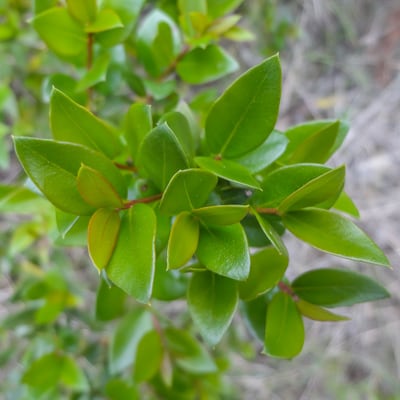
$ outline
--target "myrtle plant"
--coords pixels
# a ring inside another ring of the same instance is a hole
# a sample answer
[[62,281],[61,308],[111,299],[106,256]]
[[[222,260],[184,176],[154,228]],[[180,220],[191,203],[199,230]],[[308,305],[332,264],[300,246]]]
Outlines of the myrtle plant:
[[[348,319],[330,309],[388,297],[387,291],[370,277],[345,269],[326,268],[310,269],[294,278],[296,271],[287,273],[291,257],[286,245],[286,231],[320,251],[359,262],[389,267],[389,261],[379,247],[352,221],[359,217],[357,208],[344,190],[345,166],[332,167],[326,164],[345,139],[349,125],[341,120],[319,120],[298,124],[283,131],[276,129],[281,93],[281,67],[278,54],[270,57],[238,76],[225,90],[217,80],[237,71],[239,64],[221,45],[221,40],[246,41],[255,37],[238,24],[241,17],[235,12],[242,0],[206,1],[82,0],[35,1],[31,24],[45,44],[56,71],[43,79],[43,99],[48,100],[51,137],[14,135],[15,152],[28,177],[17,198],[13,189],[4,189],[10,202],[34,200],[48,209],[47,199],[54,209],[58,233],[49,235],[58,246],[86,246],[91,263],[98,273],[93,325],[114,326],[105,356],[107,368],[91,382],[90,375],[66,348],[52,347],[29,362],[20,379],[40,398],[60,398],[61,389],[79,398],[106,398],[193,399],[235,398],[220,380],[226,363],[217,346],[237,320],[243,321],[264,355],[288,359],[300,354],[305,338],[304,318],[319,321],[342,321]],[[47,304],[37,323],[66,325],[79,318],[79,303],[67,283],[47,272],[28,299],[41,298],[40,288],[47,287]],[[90,360],[86,352],[79,355]]]

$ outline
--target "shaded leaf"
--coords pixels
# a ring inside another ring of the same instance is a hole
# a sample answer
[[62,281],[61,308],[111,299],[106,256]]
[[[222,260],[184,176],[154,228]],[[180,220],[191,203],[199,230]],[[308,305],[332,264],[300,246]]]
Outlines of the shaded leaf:
[[250,301],[246,301],[241,303],[241,313],[243,316],[247,326],[250,331],[255,338],[260,340],[263,343],[265,339],[266,316],[267,314],[267,298],[262,295]]
[[207,225],[229,225],[237,223],[241,221],[248,213],[249,209],[249,205],[219,205],[215,206],[209,206],[196,209],[192,211],[193,215],[201,219],[201,221]]
[[95,316],[96,320],[103,321],[109,321],[124,315],[126,311],[125,306],[127,296],[126,293],[114,285],[109,286],[104,279],[101,279],[98,288],[96,297]]

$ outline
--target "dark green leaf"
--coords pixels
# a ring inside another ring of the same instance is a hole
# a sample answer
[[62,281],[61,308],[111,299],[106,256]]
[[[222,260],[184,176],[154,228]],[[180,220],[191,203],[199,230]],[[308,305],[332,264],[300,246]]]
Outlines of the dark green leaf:
[[242,303],[241,312],[248,328],[255,338],[259,339],[263,343],[265,339],[266,316],[267,314],[267,299],[265,295],[263,295],[258,297],[253,300],[244,302]]
[[384,266],[390,266],[390,263],[380,248],[359,228],[354,223],[340,215],[321,209],[313,209],[309,209],[290,212],[283,217],[283,222],[286,228],[290,230],[298,238],[323,251],[354,260],[361,261]]
[[209,206],[193,210],[192,214],[200,219],[204,223],[207,225],[229,225],[237,223],[241,221],[248,213],[249,209],[249,205],[218,205],[216,206]]
[[112,337],[110,346],[109,347],[109,363],[110,373],[115,374],[123,371],[133,363],[136,357],[138,345],[143,336],[152,329],[152,321],[151,314],[143,308],[137,308],[132,312],[126,315],[119,323]]
[[349,320],[349,318],[344,316],[339,315],[331,312],[317,305],[308,302],[302,299],[296,300],[296,305],[301,314],[306,317],[313,320],[320,321],[342,321]]
[[213,273],[208,271],[202,272],[194,273],[190,281],[188,291],[188,304],[190,313],[195,324],[199,330],[202,336],[209,344],[214,346],[219,342],[231,323],[233,317],[238,303],[237,283],[232,280]]
[[51,96],[50,107],[50,123],[54,139],[67,142],[78,143],[104,153],[108,157],[112,158],[120,153],[122,146],[113,128],[95,116],[85,108],[75,102],[70,98],[59,90],[54,88]]
[[148,205],[139,203],[135,205],[122,215],[121,225],[119,237],[114,251],[106,270],[109,277],[114,283],[138,301],[143,303],[147,303],[151,296],[155,266],[155,250],[156,218],[153,209]]
[[168,244],[167,255],[167,268],[172,269],[179,268],[185,265],[193,256],[197,248],[199,237],[199,223],[189,212],[181,212],[176,218],[172,226]]
[[246,236],[243,229],[240,224],[234,224],[226,226],[207,226],[201,227],[200,236],[197,252],[198,259],[205,267],[214,272],[232,279],[239,280],[245,280],[248,276],[250,268],[250,259]]
[[120,219],[118,211],[103,208],[97,210],[93,215],[90,220],[88,228],[88,236],[87,241],[89,254],[92,261],[96,268],[100,271],[106,267],[112,255],[117,242],[120,226]]
[[98,288],[97,292],[96,301],[95,318],[100,321],[109,321],[119,317],[125,314],[126,310],[125,306],[127,295],[120,289],[116,286],[113,285],[109,286],[104,279],[101,279]]
[[316,305],[330,307],[347,306],[362,302],[373,301],[389,297],[389,293],[380,285],[370,278],[359,273],[343,270],[325,268],[309,271],[299,276],[293,281],[292,286],[296,294],[301,298],[306,301]]
[[281,71],[278,56],[270,58],[243,74],[231,85],[213,105],[206,120],[206,137],[209,148],[215,154],[219,154],[228,157],[238,157],[254,149],[265,141],[274,127],[278,115],[281,89]]
[[241,299],[246,301],[251,300],[273,288],[283,277],[289,262],[288,256],[279,254],[273,247],[268,247],[260,251],[251,255],[251,260],[250,273],[247,280],[239,283],[239,292]]
[[209,172],[198,169],[189,169],[185,170],[179,171],[173,176],[163,194],[160,205],[160,211],[168,215],[175,215],[183,211],[190,211],[195,208],[201,207],[207,200],[211,192],[215,187],[217,183],[217,177]]
[[195,162],[202,168],[213,173],[218,176],[225,179],[244,186],[247,187],[259,189],[260,187],[257,181],[246,168],[239,164],[235,162],[228,160],[217,159],[210,157],[195,157]]
[[181,169],[187,169],[189,165],[185,154],[175,135],[166,124],[161,124],[153,129],[143,140],[139,152],[139,158],[138,163],[143,168],[150,179],[162,190],[166,187],[169,181],[175,173]]
[[214,81],[237,70],[238,68],[238,63],[227,53],[217,45],[212,44],[204,48],[196,48],[187,53],[179,62],[177,66],[177,72],[184,81],[193,84],[202,84]]
[[282,292],[278,292],[271,301],[268,307],[266,323],[265,339],[263,352],[273,357],[286,358],[293,358],[301,352],[304,342],[305,334],[303,321],[294,301],[288,294]]

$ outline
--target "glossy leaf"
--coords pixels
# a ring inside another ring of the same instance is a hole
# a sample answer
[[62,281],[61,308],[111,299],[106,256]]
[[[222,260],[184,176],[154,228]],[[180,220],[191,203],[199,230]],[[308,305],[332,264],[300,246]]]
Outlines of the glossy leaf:
[[54,88],[51,96],[50,107],[50,123],[54,139],[68,142],[77,143],[101,152],[102,152],[111,159],[121,152],[122,146],[112,127],[107,124],[95,116],[85,108],[75,102],[70,98],[59,90]]
[[196,48],[187,53],[177,64],[177,74],[186,82],[192,84],[202,84],[214,81],[235,71],[238,69],[238,63],[227,53],[217,45],[212,44],[204,48]]
[[87,204],[79,194],[76,181],[76,177],[80,168],[82,163],[100,172],[107,180],[111,182],[121,197],[125,197],[126,193],[126,186],[123,177],[113,163],[101,154],[97,152],[79,145],[48,140],[23,137],[15,137],[14,140],[16,152],[25,170],[28,175],[39,189],[47,198],[52,203],[58,208],[66,212],[78,215],[90,215],[93,211],[93,207]]
[[120,289],[114,285],[109,286],[104,279],[101,279],[98,288],[96,297],[95,316],[96,320],[103,321],[110,321],[124,315],[126,312],[126,307],[125,307],[127,295]]
[[155,244],[156,218],[153,210],[149,205],[139,203],[135,205],[123,214],[121,221],[120,234],[114,251],[106,271],[110,279],[118,286],[138,301],[144,303],[148,303],[151,296],[155,266]]
[[359,228],[354,223],[340,215],[335,213],[320,209],[309,209],[290,212],[283,217],[284,226],[300,239],[321,250],[330,253],[343,257],[359,261],[385,266],[390,265],[388,260],[380,248]]
[[167,268],[172,269],[179,268],[185,265],[193,256],[197,248],[199,237],[199,223],[189,212],[183,212],[178,215],[173,223],[168,243],[167,256]]
[[109,207],[116,208],[121,207],[123,203],[121,198],[111,183],[102,175],[98,171],[83,164],[82,165],[78,172],[77,181],[77,187],[80,194],[85,201],[90,205],[97,208]]
[[161,124],[156,127],[145,136],[139,151],[139,158],[138,163],[144,170],[150,179],[162,190],[166,187],[169,181],[175,173],[181,169],[187,169],[189,165],[185,154],[175,135],[166,124]]
[[325,268],[327,269],[318,269],[306,272],[295,279],[292,283],[292,288],[299,297],[307,302],[321,306],[331,307],[348,306],[358,303],[369,301],[373,301],[389,297],[389,293],[379,284],[367,276],[351,271]]
[[304,208],[307,207],[317,206],[325,208],[329,208],[333,206],[343,189],[345,176],[345,167],[343,166],[327,172],[311,180],[284,199],[280,204],[278,208],[281,213]]
[[197,256],[200,262],[208,269],[216,273],[229,278],[237,280],[244,280],[248,278],[250,267],[250,259],[246,236],[243,229],[239,223],[227,226],[207,226],[201,227],[199,243],[198,242]]
[[59,7],[55,7],[47,10],[34,17],[32,21],[34,27],[38,34],[51,50],[61,57],[77,56],[85,52],[86,48],[86,34],[82,25],[73,18],[68,12],[66,8]]
[[241,221],[248,213],[249,209],[249,205],[219,205],[215,206],[209,206],[196,209],[192,211],[192,214],[200,219],[204,223],[207,225],[229,225],[237,223]]
[[250,273],[247,280],[239,283],[239,292],[240,298],[246,301],[251,300],[273,288],[283,277],[289,262],[287,255],[281,255],[272,247],[268,247],[260,251],[251,255],[251,260]]
[[106,267],[113,253],[118,237],[120,226],[120,219],[118,211],[101,208],[94,213],[90,220],[88,228],[88,237],[87,239],[89,255],[96,268],[100,271]]
[[270,165],[275,161],[282,155],[286,148],[288,140],[283,134],[277,131],[273,131],[267,139],[258,147],[246,154],[240,157],[235,159],[234,161],[242,165],[248,169],[251,173],[255,173],[261,171]]
[[214,360],[203,346],[188,332],[184,330],[180,330],[172,327],[167,327],[164,332],[166,341],[167,349],[179,367],[186,371],[195,374],[202,374],[213,373],[217,371],[217,367]]
[[138,344],[133,370],[133,378],[136,383],[144,382],[149,380],[156,374],[160,367],[163,355],[163,345],[160,337],[160,333],[155,330],[151,330],[142,337]]
[[203,272],[194,273],[190,281],[188,291],[188,301],[189,311],[194,322],[204,339],[211,345],[215,345],[219,342],[231,323],[233,317],[238,303],[237,283],[232,280],[207,271]]
[[138,150],[143,140],[147,133],[149,133],[152,128],[152,123],[151,106],[147,104],[138,103],[134,103],[129,109],[126,115],[125,120],[124,132],[129,148],[130,153],[134,161],[136,160],[137,156]]
[[302,299],[296,300],[296,305],[301,314],[306,317],[313,320],[320,321],[342,321],[349,320],[349,318],[338,314],[333,313],[317,305],[308,302]]
[[229,158],[238,157],[254,149],[265,141],[274,127],[279,109],[281,85],[281,71],[278,56],[273,56],[243,74],[231,85],[213,105],[206,120],[206,139],[209,147],[212,152]]
[[84,23],[88,22],[96,18],[97,10],[96,0],[88,0],[84,1],[78,0],[67,0],[67,6],[68,10],[73,17]]
[[257,181],[246,168],[239,164],[235,162],[228,160],[217,159],[210,157],[195,157],[195,162],[202,168],[213,173],[218,176],[222,178],[243,186],[251,188],[259,189],[260,187]]
[[111,374],[115,374],[123,371],[133,363],[136,357],[138,345],[143,336],[152,329],[152,323],[151,314],[143,308],[137,308],[125,316],[119,323],[112,337],[110,346],[109,347],[109,366]]
[[271,301],[268,307],[266,323],[265,339],[263,352],[268,355],[281,358],[293,358],[301,352],[304,342],[305,334],[303,321],[294,301],[288,294],[282,292],[278,292]]
[[215,187],[217,183],[217,177],[212,173],[198,169],[189,169],[179,171],[173,176],[163,194],[160,204],[160,211],[168,215],[175,215],[183,211],[191,211],[192,209],[201,207],[207,200],[211,192]]
[[110,30],[117,28],[122,28],[123,25],[118,15],[114,10],[110,9],[101,9],[97,16],[95,20],[90,23],[86,25],[85,30],[88,33],[98,33]]

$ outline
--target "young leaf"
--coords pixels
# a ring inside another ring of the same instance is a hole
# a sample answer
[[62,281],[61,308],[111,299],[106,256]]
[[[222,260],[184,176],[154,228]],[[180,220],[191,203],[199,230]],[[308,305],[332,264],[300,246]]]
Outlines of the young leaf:
[[67,0],[67,8],[71,15],[75,18],[84,23],[86,23],[95,19],[97,13],[97,9],[96,0],[88,0],[84,1],[78,0]]
[[192,213],[195,216],[201,219],[202,222],[207,225],[229,225],[237,223],[241,221],[248,213],[249,209],[249,205],[219,205],[215,206],[209,206],[193,210]]
[[260,187],[257,181],[246,168],[239,164],[235,162],[228,160],[217,159],[210,157],[195,157],[195,162],[202,168],[213,173],[218,176],[222,178],[241,185],[251,188],[259,189]]
[[211,192],[215,187],[217,183],[217,177],[212,173],[198,169],[189,169],[179,171],[173,176],[163,194],[160,204],[160,211],[168,215],[175,215],[183,211],[190,211],[194,208],[201,207],[207,200]]
[[109,158],[113,158],[121,152],[122,146],[113,128],[98,118],[85,108],[74,101],[58,89],[54,88],[51,95],[50,104],[50,123],[54,139],[69,142],[80,144],[103,153]]
[[122,217],[119,237],[114,251],[106,270],[109,278],[118,286],[138,301],[147,304],[151,296],[155,266],[155,245],[156,217],[152,208],[148,205],[139,203],[130,208]]
[[118,15],[114,10],[108,9],[102,9],[98,14],[95,20],[89,23],[85,27],[85,32],[90,33],[98,33],[124,27]]
[[190,313],[195,324],[199,330],[202,336],[210,345],[214,346],[219,342],[231,323],[233,317],[237,306],[238,300],[237,285],[235,281],[218,275],[208,271],[202,272],[194,273],[190,281],[188,291],[188,304]]
[[251,260],[250,273],[247,280],[239,283],[239,292],[240,298],[246,301],[251,300],[273,288],[283,277],[289,262],[288,256],[280,254],[272,247],[268,247],[260,251],[251,255]]
[[227,53],[217,45],[212,44],[204,48],[196,48],[187,53],[177,64],[177,74],[186,82],[192,84],[202,84],[214,81],[237,70],[238,68],[238,63]]
[[284,199],[278,207],[279,211],[283,213],[308,207],[317,206],[321,208],[329,208],[333,206],[343,189],[345,176],[345,167],[343,166],[327,172],[311,180]]
[[333,313],[317,305],[308,302],[302,299],[296,300],[296,305],[301,314],[306,317],[313,320],[320,321],[342,321],[349,320],[349,318],[338,314]]
[[89,255],[96,268],[100,271],[106,267],[113,253],[117,240],[120,227],[120,219],[118,211],[101,208],[94,213],[90,220],[88,228],[88,237],[87,239]]
[[143,336],[153,328],[151,314],[143,308],[137,308],[125,316],[118,324],[113,334],[109,348],[109,363],[110,373],[115,374],[123,371],[133,363],[136,357],[138,345]]
[[187,169],[189,165],[185,154],[175,135],[166,124],[161,124],[156,127],[146,135],[139,150],[139,158],[138,163],[143,168],[150,179],[162,190],[166,187],[169,181],[175,173],[181,169]]
[[389,293],[380,285],[370,278],[362,274],[350,271],[326,268],[309,271],[301,275],[294,280],[291,285],[296,294],[302,299],[310,303],[321,306],[330,307],[349,306],[358,303],[383,299],[389,297]]
[[87,204],[78,192],[76,177],[82,164],[95,169],[111,183],[121,197],[126,197],[126,185],[123,177],[113,163],[101,154],[79,145],[42,139],[23,137],[15,137],[14,140],[16,152],[21,163],[28,175],[39,189],[47,198],[50,202],[63,211],[77,215],[90,215],[93,211],[93,207]]
[[305,334],[303,321],[294,301],[288,294],[278,291],[272,299],[268,307],[267,313],[265,337],[264,348],[263,352],[268,355],[281,358],[293,358],[301,352],[304,342]]
[[364,262],[385,266],[390,266],[390,263],[380,248],[359,228],[354,223],[340,215],[335,213],[320,209],[312,209],[308,209],[290,212],[283,216],[283,222],[286,228],[301,240],[305,241],[314,247],[321,250],[338,256]]
[[168,242],[167,257],[167,268],[172,269],[179,268],[186,264],[193,256],[197,248],[199,236],[199,223],[189,212],[181,212],[176,218],[173,224]]
[[263,170],[270,165],[275,161],[282,155],[286,148],[288,141],[284,134],[277,131],[273,131],[267,139],[258,147],[244,155],[240,157],[233,160],[247,168],[251,173],[256,173]]
[[146,135],[152,128],[152,123],[151,106],[147,104],[138,103],[134,103],[129,109],[126,115],[124,123],[124,132],[129,148],[130,154],[135,161],[137,157],[138,150],[143,140]]
[[248,247],[245,233],[240,224],[235,224],[226,226],[207,226],[201,227],[199,243],[198,242],[197,256],[200,262],[208,269],[216,273],[229,278],[237,280],[244,280],[248,278],[250,267],[250,260]]
[[267,138],[274,127],[278,115],[281,89],[281,71],[278,56],[273,56],[243,74],[231,85],[213,105],[206,120],[206,139],[211,152],[230,158],[237,157],[247,153],[263,143]]
[[33,26],[47,46],[59,56],[64,57],[76,56],[85,52],[86,48],[86,34],[82,25],[73,18],[69,13],[66,8],[59,7],[55,7],[47,10],[34,17],[32,21]]
[[97,208],[109,207],[116,208],[121,207],[123,203],[121,198],[111,183],[102,175],[98,171],[83,164],[82,165],[78,172],[77,181],[77,187],[80,194],[85,201],[90,205]]

